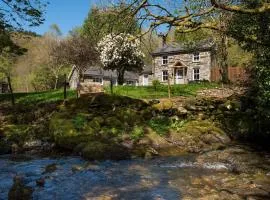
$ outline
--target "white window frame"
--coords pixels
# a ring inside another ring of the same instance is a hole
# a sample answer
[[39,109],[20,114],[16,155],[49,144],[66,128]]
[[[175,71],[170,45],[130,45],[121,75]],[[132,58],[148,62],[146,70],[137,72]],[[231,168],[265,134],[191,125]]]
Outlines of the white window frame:
[[[92,81],[93,83],[103,85],[103,78],[101,77],[93,77]],[[97,81],[98,80],[100,81]]]
[[168,56],[162,56],[162,65],[167,65],[168,63]]
[[197,52],[193,53],[193,62],[199,62],[200,60],[200,52]]
[[[162,73],[162,80],[163,82],[168,81],[169,75],[169,74],[168,70],[163,70]],[[164,77],[167,77],[165,81]],[[167,74],[164,74],[165,71]]]
[[[195,81],[199,81],[200,79],[200,68],[193,68],[193,80]],[[198,70],[198,72],[195,72],[195,70]],[[197,78],[198,75],[198,80]],[[195,78],[195,76],[196,76],[196,77]]]

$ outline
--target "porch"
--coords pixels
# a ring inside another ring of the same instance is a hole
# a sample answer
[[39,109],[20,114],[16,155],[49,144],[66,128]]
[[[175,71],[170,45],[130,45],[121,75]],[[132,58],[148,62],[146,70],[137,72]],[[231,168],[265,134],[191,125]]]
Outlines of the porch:
[[182,63],[183,62],[178,61],[178,63],[177,61],[173,67],[172,71],[173,77],[173,83],[176,84],[186,84],[188,83],[187,72],[187,68],[188,70],[187,66]]

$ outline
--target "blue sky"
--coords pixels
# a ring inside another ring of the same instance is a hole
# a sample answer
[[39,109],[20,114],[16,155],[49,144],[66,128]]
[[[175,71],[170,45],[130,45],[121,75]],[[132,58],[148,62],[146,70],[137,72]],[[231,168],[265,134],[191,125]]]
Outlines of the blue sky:
[[49,30],[50,25],[55,24],[57,24],[60,28],[63,34],[66,34],[74,27],[82,25],[83,22],[85,18],[86,18],[90,8],[95,2],[97,0],[49,0],[50,4],[48,5],[45,17],[46,20],[44,24],[43,24],[38,27],[28,28],[28,30],[33,31],[39,34],[43,34]]

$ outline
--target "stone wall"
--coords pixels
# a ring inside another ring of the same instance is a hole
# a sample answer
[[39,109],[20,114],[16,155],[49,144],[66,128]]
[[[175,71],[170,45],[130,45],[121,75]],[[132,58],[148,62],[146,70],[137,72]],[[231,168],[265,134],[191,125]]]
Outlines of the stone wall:
[[156,79],[165,84],[168,82],[163,82],[162,77],[162,71],[167,69],[170,76],[171,81],[172,85],[174,82],[173,78],[174,74],[174,70],[176,66],[175,66],[177,62],[181,62],[181,64],[185,67],[187,67],[187,78],[186,76],[187,81],[193,81],[193,69],[195,68],[199,68],[200,70],[200,80],[209,80],[210,82],[211,70],[211,53],[210,51],[206,51],[204,52],[200,52],[200,60],[198,61],[193,61],[193,53],[181,53],[174,55],[167,55],[168,57],[168,64],[166,65],[162,65],[162,57],[164,56],[158,56],[154,58],[154,64],[153,62],[154,67],[153,71],[154,75],[154,79]]

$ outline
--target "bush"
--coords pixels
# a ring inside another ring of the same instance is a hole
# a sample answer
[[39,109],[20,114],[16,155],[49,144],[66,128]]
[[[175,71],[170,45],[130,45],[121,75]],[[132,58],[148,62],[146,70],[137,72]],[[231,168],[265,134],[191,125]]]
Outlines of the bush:
[[157,91],[158,88],[161,84],[159,80],[153,80],[152,83],[153,86],[155,91]]

